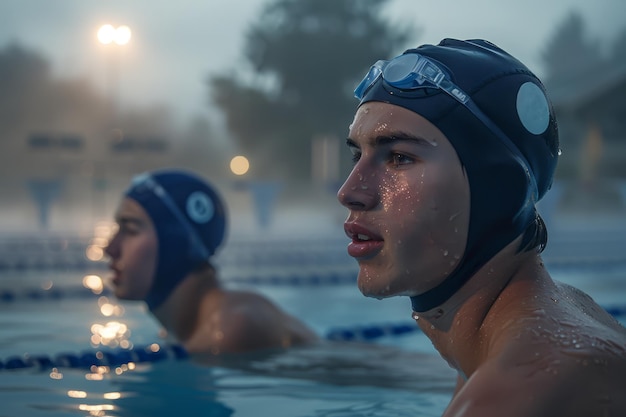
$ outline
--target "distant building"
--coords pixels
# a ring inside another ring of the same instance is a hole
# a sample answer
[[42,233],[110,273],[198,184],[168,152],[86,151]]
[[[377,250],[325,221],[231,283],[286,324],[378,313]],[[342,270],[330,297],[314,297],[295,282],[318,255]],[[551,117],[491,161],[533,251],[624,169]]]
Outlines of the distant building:
[[603,66],[574,80],[556,79],[546,85],[554,106],[559,124],[561,145],[563,152],[558,173],[562,178],[571,179],[592,176],[604,179],[626,179],[626,63],[615,66]]
[[572,80],[556,79],[546,85],[556,112],[560,133],[560,143],[562,151],[555,179],[563,184],[562,206],[593,209],[626,211],[626,63],[619,65],[605,65]]

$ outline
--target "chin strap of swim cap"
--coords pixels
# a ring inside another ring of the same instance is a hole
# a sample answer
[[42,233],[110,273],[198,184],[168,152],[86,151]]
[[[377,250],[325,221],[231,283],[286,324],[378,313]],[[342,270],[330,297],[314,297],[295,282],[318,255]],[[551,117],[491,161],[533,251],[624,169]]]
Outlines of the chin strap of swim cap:
[[224,206],[218,194],[208,183],[191,173],[178,170],[164,170],[138,175],[133,181],[126,195],[139,203],[149,215],[155,228],[158,240],[158,259],[153,284],[145,300],[152,311],[164,302],[180,282],[193,270],[210,259],[224,239],[226,220]]
[[[390,75],[401,81],[395,86],[385,80],[385,64],[378,64],[379,75],[365,79],[357,89],[372,82],[362,95],[361,104],[372,101],[380,101],[400,106],[420,114],[438,128],[452,144],[466,172],[470,189],[470,220],[465,252],[454,271],[438,286],[422,294],[410,298],[415,312],[423,312],[439,306],[459,290],[475,272],[507,245],[525,232],[537,219],[535,204],[550,187],[557,160],[558,138],[554,116],[541,82],[524,65],[504,51],[489,42],[481,40],[462,41],[445,38],[439,45],[424,45],[407,51],[402,55],[415,54],[424,57],[428,71],[421,76],[419,67],[402,80],[398,75],[402,62],[394,66]],[[434,83],[427,82],[432,74],[437,74]],[[417,80],[414,85],[408,84],[412,76]]]

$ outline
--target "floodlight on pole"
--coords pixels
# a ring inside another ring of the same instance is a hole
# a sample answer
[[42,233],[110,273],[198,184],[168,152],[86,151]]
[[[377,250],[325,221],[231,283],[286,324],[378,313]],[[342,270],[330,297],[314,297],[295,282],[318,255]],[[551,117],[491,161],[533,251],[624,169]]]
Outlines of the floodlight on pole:
[[97,30],[97,40],[109,50],[108,46],[112,44],[119,47],[114,47],[107,52],[108,64],[107,76],[108,80],[107,88],[111,98],[113,120],[117,120],[119,93],[119,80],[120,64],[122,48],[129,43],[132,36],[131,29],[125,25],[121,25],[116,27],[110,24],[104,24]]
[[132,36],[132,33],[129,27],[125,25],[118,26],[117,28],[109,24],[105,24],[98,29],[97,37],[100,43],[107,45],[112,43],[116,43],[118,45],[126,45],[130,40]]

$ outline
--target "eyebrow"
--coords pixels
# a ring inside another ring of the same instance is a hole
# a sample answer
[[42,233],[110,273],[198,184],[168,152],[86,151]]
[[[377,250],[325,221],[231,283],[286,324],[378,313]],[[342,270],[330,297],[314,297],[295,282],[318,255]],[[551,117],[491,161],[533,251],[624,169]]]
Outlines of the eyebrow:
[[144,223],[139,219],[135,217],[124,215],[115,218],[117,224],[121,226],[122,225],[127,225],[131,224],[135,225],[140,226]]
[[[395,143],[406,142],[411,142],[415,143],[419,145],[423,145],[434,146],[432,142],[424,137],[418,136],[400,131],[396,132],[392,132],[388,134],[376,136],[370,143],[375,147],[378,146],[387,146],[391,145]],[[348,147],[359,147],[355,141],[351,138],[347,138],[346,143]]]

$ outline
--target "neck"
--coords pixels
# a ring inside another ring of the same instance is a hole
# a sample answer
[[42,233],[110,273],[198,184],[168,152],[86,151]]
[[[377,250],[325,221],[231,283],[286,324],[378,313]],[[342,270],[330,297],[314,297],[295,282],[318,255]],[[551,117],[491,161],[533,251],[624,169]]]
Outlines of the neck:
[[164,328],[176,338],[179,342],[183,343],[189,339],[194,333],[196,329],[198,321],[198,314],[203,300],[212,294],[221,292],[215,269],[211,266],[207,266],[189,273],[172,292],[165,301],[151,312],[159,321]]
[[[491,345],[491,338],[498,336],[490,326],[492,318],[510,309],[501,307],[516,303],[523,302],[524,294],[514,293],[514,283],[536,279],[548,275],[538,272],[539,263],[542,267],[540,256],[533,251],[515,254],[520,241],[516,240],[502,250],[474,274],[461,289],[441,305],[430,310],[414,314],[421,329],[430,339],[443,358],[463,375],[471,375],[486,354]],[[503,322],[499,316],[499,323]]]

